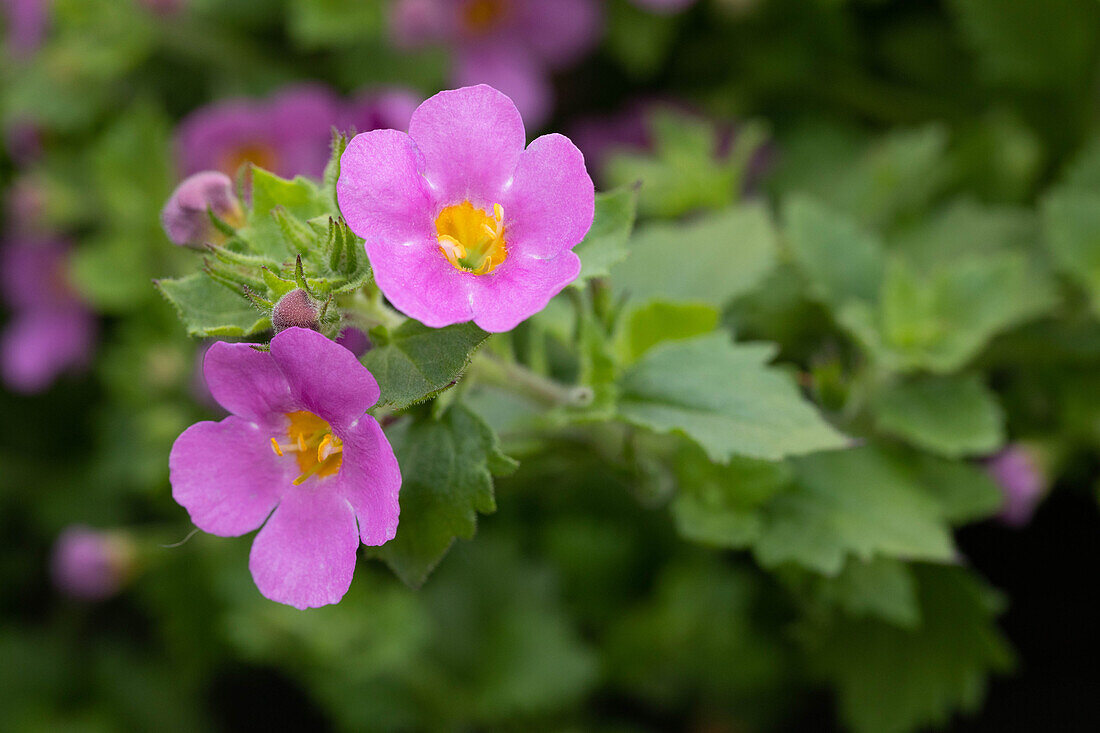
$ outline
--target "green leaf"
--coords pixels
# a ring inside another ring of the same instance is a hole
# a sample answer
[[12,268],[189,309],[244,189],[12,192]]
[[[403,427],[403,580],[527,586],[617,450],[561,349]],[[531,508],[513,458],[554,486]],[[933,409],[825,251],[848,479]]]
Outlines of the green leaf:
[[766,209],[759,204],[746,204],[706,215],[685,224],[656,223],[638,232],[631,241],[629,257],[611,271],[611,279],[615,286],[640,302],[656,299],[704,303],[720,309],[733,298],[750,290],[762,281],[775,265],[777,250],[776,233]]
[[385,5],[381,3],[363,2],[359,0],[301,0],[288,6],[288,28],[293,38],[304,47],[310,49],[349,46],[380,35],[386,26]]
[[299,176],[292,180],[283,179],[261,168],[253,167],[251,172],[252,182],[252,208],[249,213],[247,228],[240,232],[241,238],[248,243],[257,254],[279,260],[292,256],[293,250],[286,238],[275,216],[275,208],[280,207],[301,221],[305,221],[324,214],[339,214],[331,210],[332,206],[315,183],[307,178]]
[[758,619],[761,593],[759,578],[712,558],[703,558],[694,562],[682,560],[665,564],[656,580],[654,590],[637,606],[615,616],[606,644],[605,669],[617,687],[623,687],[642,700],[675,709],[689,702],[719,709],[751,708],[751,701],[773,690],[783,676],[782,654],[773,635],[766,632]]
[[899,733],[946,726],[955,712],[977,712],[984,696],[988,674],[1008,672],[1013,665],[1012,651],[993,623],[1003,604],[996,595],[964,569],[957,567],[915,566],[922,623],[918,628],[904,629],[885,621],[839,617],[822,628],[803,628],[810,667],[836,687],[841,715],[848,727],[856,733]]
[[[493,730],[512,727],[519,720],[543,720],[575,707],[600,679],[598,659],[574,623],[572,600],[558,589],[553,569],[526,559],[520,540],[485,536],[456,548],[446,564],[420,593],[432,613],[433,642],[430,656],[404,675],[411,678],[419,708],[423,701],[432,707],[424,724],[401,727],[456,730],[466,728]],[[432,685],[423,685],[425,671],[432,677]]]
[[270,321],[243,298],[200,272],[177,279],[163,279],[155,282],[156,287],[175,308],[186,328],[189,335],[199,337],[244,336],[270,329]]
[[418,588],[446,553],[456,537],[471,539],[476,531],[477,513],[490,513],[496,510],[491,475],[511,472],[517,464],[502,453],[496,436],[480,418],[463,406],[455,405],[441,416],[400,422],[387,432],[402,472],[401,519],[395,539],[382,546],[378,553],[404,582]]
[[609,275],[611,267],[625,259],[628,253],[626,245],[634,225],[638,192],[632,187],[623,187],[609,192],[601,192],[596,195],[595,216],[592,226],[582,242],[575,247],[574,251],[582,260],[582,271],[573,285],[580,287],[591,278],[605,277]]
[[879,555],[909,559],[948,561],[955,555],[951,536],[943,520],[941,507],[915,478],[875,448],[866,447],[841,451],[822,453],[791,460],[797,477],[794,488],[778,495],[765,509],[765,531],[753,548],[758,561],[765,567],[772,568],[785,563],[793,563],[822,574],[837,575],[851,555],[867,561]]
[[155,272],[156,259],[149,250],[151,242],[136,239],[123,233],[108,233],[89,238],[71,252],[69,265],[71,278],[74,285],[85,299],[98,310],[109,313],[122,312],[146,303],[151,296],[149,283]]
[[1000,510],[1004,500],[1002,491],[985,470],[979,465],[969,461],[949,460],[922,453],[899,456],[924,488],[926,494],[935,499],[939,506],[941,516],[950,524],[959,525],[986,518]]
[[1047,244],[1060,270],[1087,292],[1094,313],[1100,315],[1100,189],[1094,192],[1066,187],[1053,193],[1043,202],[1042,209]]
[[714,461],[726,462],[735,455],[774,460],[784,456],[842,447],[845,441],[800,394],[787,375],[766,365],[775,356],[776,347],[766,344],[733,344],[726,335],[721,333],[666,343],[653,349],[623,375],[620,386],[619,416],[626,422],[662,433],[681,433],[701,446]]
[[883,287],[882,332],[887,351],[881,355],[887,362],[894,361],[900,368],[947,372],[955,371],[974,358],[995,334],[1040,314],[1056,302],[1052,284],[1044,271],[1024,252],[1007,250],[983,255],[960,255],[951,263],[924,274],[901,259],[892,259]]
[[714,331],[718,324],[719,313],[713,306],[699,304],[666,302],[657,300],[631,312],[624,327],[620,332],[617,348],[624,363],[633,363],[654,346],[665,341],[686,339]]
[[679,490],[671,509],[679,533],[689,540],[719,547],[737,549],[747,547],[757,540],[763,529],[763,521],[758,509],[773,496],[788,485],[792,477],[788,464],[733,457],[727,465],[712,463],[696,448],[681,455],[678,470]]
[[860,301],[872,304],[877,301],[885,268],[883,245],[877,237],[868,232],[853,219],[815,200],[802,196],[793,196],[786,201],[784,208],[784,220],[790,248],[796,262],[811,284],[811,293],[817,300],[838,311],[851,301]]
[[1100,8],[1090,0],[1015,0],[1008,4],[995,0],[952,0],[949,4],[957,17],[963,37],[976,53],[980,68],[990,81],[1018,85],[1046,93],[1053,87],[1078,84],[1093,72],[1098,44],[1095,29],[1100,26]]
[[907,233],[888,255],[878,237],[865,231],[850,217],[808,198],[792,197],[785,209],[791,253],[811,285],[810,295],[828,307],[837,321],[889,370],[951,372],[965,365],[999,332],[1044,312],[1056,301],[1049,274],[1030,250],[1035,232],[1031,220],[1016,210],[954,206],[945,214]]
[[673,16],[648,12],[622,0],[609,3],[608,11],[611,16],[611,22],[607,23],[607,46],[610,54],[624,70],[633,76],[641,78],[649,77],[658,71],[667,59],[675,41],[679,24],[678,19]]
[[914,445],[950,457],[991,453],[1004,442],[1004,414],[994,395],[977,376],[950,376],[946,377],[918,377],[892,386],[878,395],[873,404],[872,411],[881,430],[905,439]]
[[400,410],[429,398],[447,387],[462,374],[475,351],[489,335],[472,323],[457,324],[440,329],[433,329],[410,319],[389,334],[372,331],[373,348],[361,359],[378,381],[382,392],[381,401]]
[[820,200],[865,226],[890,226],[907,215],[922,211],[954,173],[946,156],[948,137],[946,128],[939,124],[930,124],[919,128],[895,130],[875,140],[860,152],[855,135],[849,129],[817,125],[802,131],[803,139],[797,141],[802,148],[811,145],[813,149],[796,151],[798,158],[793,163],[811,167],[808,171],[786,171],[788,179],[794,172],[793,189]]
[[869,561],[853,558],[849,559],[840,574],[834,577],[811,575],[805,576],[806,586],[803,590],[816,602],[838,608],[851,617],[873,617],[907,629],[918,627],[921,619],[913,573],[907,564],[897,559],[878,557]]
[[719,157],[719,131],[714,122],[667,106],[649,110],[645,115],[644,124],[653,141],[653,151],[612,150],[604,167],[604,177],[616,186],[632,186],[640,184],[638,206],[642,214],[664,218],[676,218],[691,212],[720,209],[730,206],[738,197],[750,154],[761,142],[762,132],[754,128],[743,128],[727,156]]

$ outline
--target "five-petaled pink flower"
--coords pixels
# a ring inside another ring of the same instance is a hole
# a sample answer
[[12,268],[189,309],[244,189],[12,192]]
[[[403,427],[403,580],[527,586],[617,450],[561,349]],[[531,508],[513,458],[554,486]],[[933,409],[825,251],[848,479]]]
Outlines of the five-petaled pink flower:
[[396,308],[429,326],[440,327],[471,320],[486,331],[506,332],[540,310],[580,273],[581,262],[572,250],[586,235],[594,218],[594,187],[581,153],[568,138],[558,134],[543,135],[526,147],[523,121],[509,98],[493,88],[483,85],[442,92],[425,101],[413,114],[407,134],[393,130],[377,130],[355,136],[343,154],[337,190],[340,208],[351,229],[363,238],[379,288]]
[[200,529],[219,536],[239,536],[264,525],[253,542],[249,565],[257,586],[266,598],[300,608],[316,607],[338,602],[350,587],[359,543],[378,546],[395,537],[399,513],[398,496],[401,478],[396,458],[377,421],[364,412],[380,398],[377,382],[347,349],[308,329],[290,328],[276,335],[266,353],[245,344],[214,343],[205,356],[204,375],[212,395],[232,415],[218,422],[199,422],[188,429],[174,442],[169,461],[173,496]]

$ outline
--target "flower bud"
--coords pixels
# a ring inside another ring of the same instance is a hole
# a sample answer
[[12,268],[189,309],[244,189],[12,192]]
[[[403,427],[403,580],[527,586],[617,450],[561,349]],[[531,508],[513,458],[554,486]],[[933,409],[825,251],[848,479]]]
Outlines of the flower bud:
[[189,177],[179,184],[162,211],[161,217],[162,225],[170,240],[176,245],[199,246],[221,235],[210,220],[208,209],[228,224],[238,226],[244,223],[244,215],[240,204],[233,190],[233,184],[229,177],[218,171],[203,171]]
[[1004,524],[1014,527],[1022,527],[1029,523],[1038,504],[1047,490],[1047,478],[1038,458],[1028,447],[1018,443],[1008,445],[999,453],[985,460],[986,470],[998,485],[1002,492],[1004,499],[999,518]]
[[64,594],[84,600],[102,600],[116,594],[132,573],[134,565],[134,550],[129,540],[121,535],[100,531],[81,525],[74,525],[65,529],[59,536],[54,547],[51,564],[54,585]]
[[305,291],[299,288],[292,291],[283,296],[275,305],[272,311],[271,319],[274,332],[278,333],[288,328],[297,327],[317,330],[319,325],[319,310]]

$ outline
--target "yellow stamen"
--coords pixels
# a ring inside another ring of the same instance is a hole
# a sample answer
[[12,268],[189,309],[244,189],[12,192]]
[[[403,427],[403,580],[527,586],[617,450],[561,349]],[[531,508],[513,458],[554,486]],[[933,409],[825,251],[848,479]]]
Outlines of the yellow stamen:
[[272,449],[280,456],[284,456],[286,452],[294,453],[301,473],[293,482],[297,486],[314,476],[325,477],[337,474],[342,464],[342,440],[333,433],[330,424],[307,410],[287,413],[289,423],[286,433],[290,442],[280,444],[276,438],[271,439]]
[[440,251],[456,269],[478,275],[489,274],[507,258],[503,207],[498,203],[493,204],[491,217],[485,210],[475,207],[469,200],[444,208],[438,216],[435,223]]

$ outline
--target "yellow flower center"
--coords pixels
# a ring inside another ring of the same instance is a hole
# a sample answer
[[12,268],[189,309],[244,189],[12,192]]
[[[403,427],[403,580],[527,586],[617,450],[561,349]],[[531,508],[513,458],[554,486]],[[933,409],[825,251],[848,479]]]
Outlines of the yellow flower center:
[[462,12],[463,23],[468,31],[475,34],[484,34],[498,24],[506,11],[507,0],[470,0],[465,6]]
[[492,217],[466,200],[460,204],[444,208],[438,216],[435,223],[440,251],[456,269],[479,275],[489,274],[507,258],[504,221],[504,212],[501,204],[494,204]]
[[232,177],[236,174],[241,165],[249,163],[268,171],[274,170],[278,162],[278,156],[275,150],[269,146],[261,143],[247,143],[229,151],[222,156],[219,167],[221,171]]
[[272,449],[280,458],[288,453],[295,453],[301,474],[293,481],[294,485],[300,485],[312,476],[324,477],[334,475],[339,471],[342,461],[342,441],[333,433],[329,424],[318,416],[308,411],[297,411],[286,414],[290,422],[287,431],[288,442],[280,443],[275,437],[271,438]]

